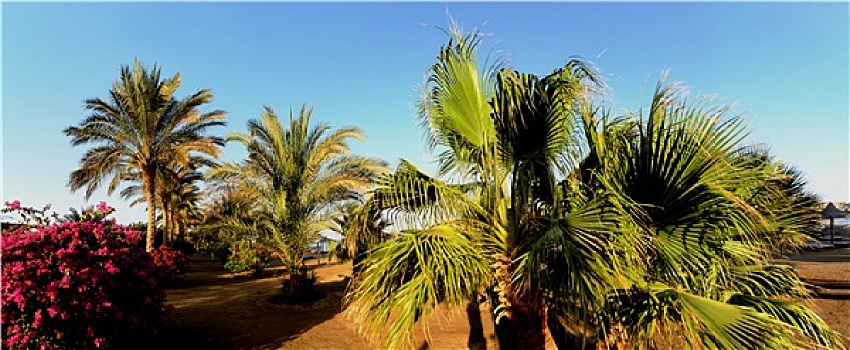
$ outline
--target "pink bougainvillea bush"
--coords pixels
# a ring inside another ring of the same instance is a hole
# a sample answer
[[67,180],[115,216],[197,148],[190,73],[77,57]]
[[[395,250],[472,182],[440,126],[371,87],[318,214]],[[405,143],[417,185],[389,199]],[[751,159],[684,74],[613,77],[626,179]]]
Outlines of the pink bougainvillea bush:
[[157,269],[158,276],[161,282],[170,283],[181,281],[190,268],[190,263],[185,254],[181,251],[165,245],[161,245],[151,253],[155,265]]
[[32,228],[23,228],[2,234],[2,311],[2,348],[15,349],[62,349],[125,348],[122,344],[148,338],[157,333],[163,325],[171,322],[171,309],[164,304],[166,295],[156,282],[156,269],[152,257],[144,251],[140,233],[115,224],[113,220],[95,219],[83,222],[64,222]]

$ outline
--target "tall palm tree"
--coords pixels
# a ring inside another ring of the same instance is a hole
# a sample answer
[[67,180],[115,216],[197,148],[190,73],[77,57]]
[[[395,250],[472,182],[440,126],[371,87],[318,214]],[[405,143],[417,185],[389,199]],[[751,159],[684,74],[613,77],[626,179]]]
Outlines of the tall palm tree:
[[310,126],[311,109],[303,106],[297,116],[290,113],[288,126],[283,124],[271,107],[267,107],[259,120],[253,119],[248,122],[248,133],[231,135],[230,139],[242,143],[248,150],[247,160],[241,164],[229,163],[215,169],[210,173],[214,179],[228,180],[227,184],[254,200],[256,210],[252,229],[260,235],[261,241],[278,254],[289,269],[290,274],[296,271],[302,262],[303,252],[320,230],[329,227],[333,210],[340,202],[361,199],[363,191],[372,185],[377,175],[386,171],[386,164],[381,160],[349,154],[349,140],[363,140],[362,132],[357,127],[345,127],[334,130],[326,123]]
[[[451,41],[441,52],[428,81],[430,87],[421,104],[420,117],[431,146],[445,149],[437,158],[441,174],[453,173],[469,180],[466,184],[448,185],[423,173],[408,163],[402,163],[395,175],[385,179],[374,197],[378,205],[397,215],[392,221],[408,225],[401,238],[376,249],[365,263],[364,278],[349,296],[352,314],[365,324],[381,329],[395,307],[404,307],[401,316],[393,319],[386,346],[399,347],[415,322],[441,302],[462,305],[482,288],[489,288],[498,304],[499,324],[512,329],[501,333],[503,346],[542,346],[545,341],[546,319],[541,295],[533,286],[516,283],[523,267],[519,263],[531,246],[528,237],[539,228],[539,220],[554,203],[555,175],[566,172],[578,154],[579,146],[572,137],[576,127],[576,106],[589,92],[601,86],[595,74],[581,60],[571,60],[565,66],[542,78],[498,67],[479,68],[475,53],[480,36],[466,36],[454,31]],[[576,211],[576,224],[591,225],[596,221],[578,214],[599,211],[595,204]],[[519,339],[508,339],[509,334],[516,334]],[[402,262],[390,260],[410,256]]]
[[681,334],[687,346],[714,348],[766,348],[803,346],[811,342],[828,347],[841,346],[837,336],[814,313],[797,302],[807,293],[791,269],[771,264],[761,238],[776,231],[776,220],[743,198],[767,180],[768,169],[736,161],[743,130],[739,120],[724,121],[725,108],[684,104],[675,86],[658,88],[648,115],[633,115],[612,120],[591,98],[602,83],[580,59],[542,78],[505,68],[480,69],[475,54],[480,36],[455,32],[432,68],[420,115],[431,145],[443,148],[437,159],[441,173],[451,172],[468,182],[457,185],[447,184],[403,162],[395,174],[384,177],[372,197],[373,205],[388,211],[396,224],[407,226],[399,239],[378,245],[363,263],[363,276],[347,296],[349,314],[373,334],[386,334],[384,346],[397,348],[403,345],[417,321],[426,317],[440,304],[461,307],[484,291],[491,297],[500,342],[505,348],[560,346],[663,347],[661,334]]
[[[167,164],[159,169],[154,181],[155,193],[155,202],[160,210],[160,216],[163,226],[163,242],[166,243],[175,239],[179,240],[184,239],[182,235],[189,222],[200,218],[199,204],[203,196],[197,182],[204,181],[203,174],[196,169],[201,166],[210,166],[214,164],[207,159],[193,157],[190,163],[184,165],[175,163]],[[140,174],[133,172],[131,176],[137,183],[126,187],[121,191],[121,196],[126,199],[139,197],[129,205],[132,206],[144,202],[143,191]]]
[[77,126],[65,128],[64,133],[72,138],[71,145],[94,144],[80,160],[80,167],[70,174],[69,186],[74,191],[86,186],[86,198],[90,197],[94,190],[99,187],[104,179],[109,179],[108,193],[112,193],[121,183],[133,177],[134,171],[141,177],[148,218],[146,249],[152,252],[154,243],[155,217],[155,180],[157,173],[164,165],[174,163],[187,164],[195,154],[217,157],[223,144],[223,138],[204,134],[212,127],[224,125],[225,112],[218,110],[200,114],[198,107],[211,101],[213,96],[210,90],[203,89],[184,99],[177,99],[173,96],[181,82],[179,73],[168,79],[161,79],[159,67],[155,66],[149,71],[136,61],[133,68],[122,66],[120,79],[113,84],[108,101],[96,98],[86,100],[86,109],[93,112]]

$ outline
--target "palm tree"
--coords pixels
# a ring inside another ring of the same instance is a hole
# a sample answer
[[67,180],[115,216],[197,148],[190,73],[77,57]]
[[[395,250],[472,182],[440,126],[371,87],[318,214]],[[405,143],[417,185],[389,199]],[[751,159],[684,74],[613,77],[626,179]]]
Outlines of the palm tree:
[[334,207],[342,202],[361,199],[363,191],[372,185],[377,175],[385,172],[386,164],[382,161],[371,158],[349,155],[349,139],[364,140],[361,131],[355,127],[345,127],[334,130],[325,123],[310,127],[311,108],[302,107],[297,117],[290,112],[289,125],[285,126],[270,106],[266,108],[259,121],[255,119],[248,122],[248,133],[231,135],[230,139],[242,143],[248,150],[247,160],[240,164],[229,163],[215,169],[211,174],[212,178],[224,181],[225,185],[236,189],[255,202],[254,220],[251,228],[243,227],[259,234],[261,241],[279,256],[288,268],[291,276],[302,263],[303,252],[321,229],[329,227]]
[[248,238],[256,238],[255,233],[250,228],[255,227],[255,210],[253,206],[253,200],[234,188],[225,188],[216,183],[211,183],[203,193],[212,200],[205,202],[200,210],[201,217],[193,235],[196,244],[200,241],[202,246],[223,260],[227,257],[224,255],[233,243]]
[[828,347],[841,345],[836,335],[812,311],[797,303],[807,292],[791,269],[771,264],[761,237],[775,233],[776,220],[741,197],[764,183],[769,171],[763,167],[741,164],[736,159],[743,130],[738,120],[723,121],[725,108],[691,107],[678,98],[676,86],[658,87],[649,114],[611,120],[591,99],[602,83],[584,62],[576,59],[543,78],[498,67],[479,69],[475,54],[480,36],[466,36],[455,30],[432,68],[419,114],[431,145],[443,148],[437,159],[441,175],[451,173],[467,182],[449,185],[403,162],[394,174],[384,177],[369,204],[389,212],[395,224],[406,227],[398,239],[378,245],[363,263],[362,277],[347,296],[348,312],[371,334],[386,334],[384,347],[398,348],[404,344],[415,324],[433,311],[438,304],[461,307],[484,291],[493,304],[500,344],[508,348],[539,348],[556,343],[561,346],[662,347],[663,334],[680,334],[688,346],[715,348],[758,348],[797,347],[812,342]]
[[122,182],[132,179],[132,173],[138,173],[141,178],[148,218],[146,246],[147,251],[153,251],[155,223],[155,180],[158,172],[164,165],[173,163],[186,164],[197,154],[218,157],[224,139],[204,134],[209,128],[224,125],[225,112],[218,110],[201,114],[198,107],[211,101],[213,96],[210,90],[203,89],[184,99],[177,99],[173,96],[181,82],[179,73],[168,79],[160,79],[160,69],[156,66],[149,72],[137,60],[132,70],[127,66],[121,67],[121,76],[110,91],[109,101],[96,98],[86,100],[86,108],[93,113],[78,125],[66,128],[63,133],[72,138],[71,145],[95,144],[81,159],[79,168],[70,174],[69,186],[74,191],[86,186],[86,198],[90,197],[94,190],[100,186],[103,180],[109,178],[108,193],[112,193]]
[[[579,145],[571,138],[576,125],[576,105],[590,91],[601,86],[595,75],[581,60],[572,60],[563,67],[542,78],[508,69],[486,68],[482,74],[478,68],[475,49],[480,38],[454,32],[451,41],[441,52],[428,81],[431,86],[421,105],[420,117],[431,146],[439,146],[445,149],[437,158],[441,175],[452,173],[469,179],[466,184],[448,185],[423,173],[408,163],[402,163],[395,175],[385,179],[375,195],[376,205],[395,214],[392,221],[408,225],[400,239],[377,248],[365,262],[364,278],[349,296],[352,314],[363,323],[381,330],[394,308],[404,307],[399,317],[393,318],[386,346],[398,347],[418,319],[428,313],[440,302],[459,305],[476,296],[481,288],[488,288],[497,302],[500,325],[512,328],[509,332],[500,332],[502,345],[509,348],[522,344],[532,347],[542,346],[545,340],[546,320],[541,293],[534,292],[534,285],[515,284],[523,266],[519,264],[531,246],[528,237],[539,228],[538,218],[546,214],[554,203],[555,175],[569,170],[566,166],[577,156]],[[578,214],[597,211],[597,204],[576,211],[576,220],[588,226],[594,223]],[[509,334],[516,334],[519,339],[507,339]]]
[[765,176],[766,180],[743,196],[751,206],[758,208],[776,222],[776,231],[766,236],[766,242],[772,251],[776,252],[793,251],[797,250],[820,232],[821,211],[819,207],[820,199],[805,189],[806,183],[800,171],[778,160],[772,158],[768,149],[763,146],[755,146],[742,149],[738,152],[738,161],[742,164],[747,164],[752,167],[760,167],[766,169]]
[[391,226],[391,222],[383,216],[381,211],[370,205],[375,202],[350,201],[344,203],[337,209],[340,216],[333,218],[333,230],[339,233],[343,236],[342,240],[335,250],[338,257],[345,259],[352,259],[354,264],[354,275],[359,273],[360,262],[367,255],[369,248],[374,246],[388,238],[385,229]]
[[642,236],[641,241],[631,243],[639,249],[639,259],[629,263],[633,275],[627,289],[614,290],[615,294],[608,293],[604,302],[606,313],[597,316],[596,328],[606,330],[599,338],[605,344],[624,343],[639,347],[665,347],[662,334],[680,334],[689,346],[714,348],[768,348],[810,346],[842,347],[839,338],[819,317],[799,302],[807,295],[804,285],[789,267],[771,263],[769,242],[783,233],[781,227],[790,221],[783,215],[806,214],[802,207],[788,207],[782,216],[774,208],[752,205],[762,200],[791,200],[787,192],[765,192],[776,178],[776,170],[771,164],[748,161],[740,156],[745,149],[739,146],[746,133],[739,118],[724,118],[729,107],[699,104],[694,107],[685,103],[683,91],[675,84],[665,86],[660,82],[647,115],[636,114],[626,119],[611,120],[590,110],[584,115],[593,160],[577,172],[594,174],[589,182],[573,176],[574,187],[601,188],[603,192],[577,191],[586,194],[584,200],[592,200],[601,193],[614,197],[626,221],[622,225]]
[[[155,193],[155,203],[160,208],[161,220],[163,224],[163,243],[175,240],[183,240],[183,234],[189,223],[200,219],[200,213],[199,204],[202,198],[201,191],[197,184],[204,179],[203,174],[197,171],[197,167],[214,165],[208,159],[193,157],[189,163],[184,165],[175,163],[167,164],[159,169],[154,181]],[[144,202],[143,191],[140,174],[134,171],[130,177],[137,183],[126,187],[121,192],[121,196],[126,199],[137,197],[130,205],[134,205]]]

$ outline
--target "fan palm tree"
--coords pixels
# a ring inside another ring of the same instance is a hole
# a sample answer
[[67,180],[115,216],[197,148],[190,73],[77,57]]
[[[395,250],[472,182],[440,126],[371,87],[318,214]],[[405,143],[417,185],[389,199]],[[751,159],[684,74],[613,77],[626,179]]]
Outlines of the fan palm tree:
[[122,183],[133,178],[136,172],[142,179],[143,198],[147,206],[148,223],[147,228],[146,249],[151,252],[154,247],[155,213],[155,181],[158,171],[168,163],[188,164],[195,155],[218,156],[224,139],[204,134],[212,127],[224,125],[225,112],[218,110],[201,114],[197,108],[211,101],[213,96],[209,90],[201,90],[184,99],[177,99],[173,96],[181,82],[179,73],[168,79],[161,79],[158,66],[149,71],[136,61],[133,68],[122,66],[120,79],[113,84],[108,101],[97,98],[86,100],[86,108],[93,113],[78,125],[65,128],[64,133],[72,138],[71,145],[94,144],[80,160],[80,167],[70,174],[69,186],[74,191],[86,186],[86,199],[104,180],[109,179],[108,190],[110,194]]
[[[665,86],[660,82],[647,115],[638,114],[612,121],[591,111],[585,113],[585,123],[593,160],[578,172],[591,173],[594,180],[582,182],[575,187],[603,189],[601,192],[582,191],[590,201],[600,193],[614,197],[626,221],[621,224],[643,237],[632,245],[638,246],[641,258],[628,263],[633,270],[629,288],[609,292],[595,327],[606,331],[598,336],[604,344],[624,343],[639,347],[665,347],[659,341],[663,334],[681,334],[687,346],[714,348],[790,348],[812,346],[841,347],[840,338],[815,314],[799,302],[807,295],[804,285],[790,267],[772,264],[770,242],[783,233],[781,227],[793,221],[788,217],[807,213],[802,207],[788,207],[781,212],[775,208],[751,204],[769,200],[792,200],[788,192],[773,191],[777,170],[770,163],[746,161],[741,155],[746,148],[739,146],[746,133],[739,118],[724,118],[729,107],[686,104],[681,89],[675,84]],[[558,310],[566,316],[570,310]]]
[[341,202],[362,199],[362,192],[372,185],[377,175],[386,171],[386,164],[381,160],[349,154],[349,139],[363,140],[362,132],[357,127],[345,127],[334,130],[327,124],[310,125],[311,109],[302,107],[297,117],[290,112],[289,125],[284,125],[271,107],[267,107],[259,120],[248,121],[248,133],[231,135],[230,139],[242,143],[248,150],[247,160],[240,164],[228,163],[211,171],[211,177],[222,181],[254,201],[255,208],[253,226],[249,229],[258,233],[262,242],[278,255],[289,269],[290,274],[296,271],[302,262],[303,252],[321,229],[330,227],[333,208]]
[[772,158],[767,148],[759,145],[742,149],[738,152],[738,161],[742,164],[748,164],[753,167],[761,167],[767,170],[766,174],[766,180],[743,196],[751,206],[758,208],[776,222],[776,231],[765,236],[766,242],[773,251],[777,252],[797,250],[819,233],[821,213],[819,206],[820,199],[805,189],[806,183],[800,171],[779,161]]
[[[421,104],[420,117],[431,146],[445,148],[437,158],[441,174],[453,173],[469,180],[466,184],[447,185],[404,162],[393,176],[385,178],[373,197],[377,206],[389,210],[395,221],[408,227],[400,239],[377,248],[365,263],[363,279],[349,296],[350,310],[361,323],[380,329],[392,318],[387,346],[399,347],[416,321],[442,302],[461,306],[485,287],[494,292],[500,324],[512,328],[511,332],[500,332],[502,345],[509,348],[521,344],[533,347],[542,346],[545,341],[546,320],[541,293],[515,278],[523,266],[518,264],[528,251],[531,242],[526,241],[531,232],[539,230],[539,220],[554,203],[555,176],[568,170],[567,165],[577,157],[579,148],[572,135],[576,127],[576,106],[591,90],[600,87],[599,80],[586,64],[574,59],[544,78],[492,66],[479,71],[475,50],[480,36],[464,36],[455,31],[450,42],[441,52],[428,81],[430,87]],[[597,219],[583,212],[597,212],[599,205],[592,204],[575,212],[575,225],[595,225]],[[391,312],[401,306],[400,317],[388,318]],[[507,339],[514,333],[519,339]]]
[[681,334],[686,345],[699,348],[766,348],[803,346],[811,342],[828,347],[841,346],[837,336],[814,313],[797,302],[806,295],[803,285],[790,268],[771,265],[761,237],[775,232],[776,220],[743,198],[770,176],[766,168],[736,161],[743,130],[739,120],[724,121],[725,108],[686,105],[678,96],[676,86],[658,86],[649,114],[611,120],[590,98],[602,84],[584,62],[575,59],[543,78],[501,67],[479,68],[475,55],[480,36],[453,31],[449,44],[443,48],[431,72],[420,115],[431,145],[443,148],[437,159],[441,174],[451,173],[468,181],[458,185],[447,184],[402,161],[395,174],[385,176],[371,198],[372,205],[387,211],[397,225],[406,226],[400,238],[377,246],[363,263],[362,277],[347,296],[348,312],[371,334],[385,334],[384,347],[401,348],[417,321],[426,317],[440,304],[461,307],[484,291],[491,298],[501,346],[509,348],[541,348],[556,343],[563,346],[661,347],[662,334]]

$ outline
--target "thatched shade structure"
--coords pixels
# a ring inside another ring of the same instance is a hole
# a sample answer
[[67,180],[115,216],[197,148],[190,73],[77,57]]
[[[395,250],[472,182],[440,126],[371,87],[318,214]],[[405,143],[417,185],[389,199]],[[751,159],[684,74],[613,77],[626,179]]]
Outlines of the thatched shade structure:
[[843,211],[839,209],[832,203],[828,203],[828,205],[824,209],[822,213],[823,217],[829,219],[830,239],[832,244],[835,244],[834,231],[834,219],[839,218],[843,218],[848,217],[848,211]]
[[850,212],[839,210],[833,203],[829,203],[822,212],[823,218],[844,218],[850,216]]

